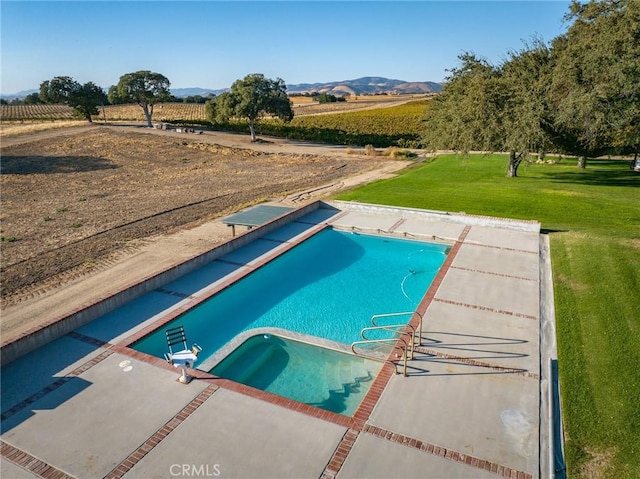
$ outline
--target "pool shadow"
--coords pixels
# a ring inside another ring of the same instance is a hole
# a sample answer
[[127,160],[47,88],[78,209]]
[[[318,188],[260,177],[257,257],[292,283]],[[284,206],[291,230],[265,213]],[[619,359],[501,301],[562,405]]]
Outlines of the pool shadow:
[[86,156],[10,156],[2,156],[2,162],[0,166],[0,173],[4,175],[9,174],[19,175],[42,174],[77,173],[120,168],[110,160],[105,158]]
[[127,303],[119,308],[98,318],[76,330],[79,333],[106,342],[117,342],[118,337],[129,333],[130,331],[170,309],[176,307],[185,298],[174,295],[164,294],[156,290],[148,293]]
[[[500,350],[505,346],[524,345],[530,342],[526,340],[458,333],[430,331],[426,337],[423,332],[422,341],[422,346],[426,348],[441,351],[445,351],[449,354],[463,355],[468,359],[487,359],[510,358],[523,358],[530,355],[520,352]],[[450,342],[442,339],[437,339],[436,334],[440,337],[451,338]]]
[[361,393],[362,383],[371,381],[375,378],[371,373],[367,371],[367,376],[355,377],[353,382],[343,383],[341,389],[333,389],[328,391],[329,397],[321,402],[313,403],[309,403],[309,405],[333,412],[340,414],[347,410],[347,399],[353,394],[357,394]]
[[[629,168],[629,163],[616,160],[592,160],[586,169],[582,169],[576,168],[576,171],[564,171],[560,172],[554,171],[543,172],[541,175],[544,180],[557,183],[568,183],[595,186],[630,187],[640,187],[640,175]],[[603,169],[602,166],[616,166],[616,169]]]
[[3,366],[0,381],[2,393],[1,398],[2,423],[0,429],[2,434],[17,426],[40,410],[53,410],[93,384],[71,373],[77,368],[94,358],[99,352],[99,347],[75,339],[70,336],[64,336],[39,349]]
[[[528,346],[529,341],[520,339],[456,333],[431,331],[422,335],[422,342],[415,355],[408,365],[409,375],[442,376],[487,375],[523,373],[530,373],[529,369],[517,361],[531,357],[527,352],[517,350],[517,346]],[[440,372],[438,365],[453,365],[460,366],[465,369],[457,371],[451,368],[446,368],[446,373]]]

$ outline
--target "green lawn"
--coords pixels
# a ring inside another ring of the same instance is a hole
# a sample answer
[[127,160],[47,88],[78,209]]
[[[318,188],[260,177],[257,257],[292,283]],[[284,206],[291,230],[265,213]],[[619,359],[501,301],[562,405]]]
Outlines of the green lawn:
[[627,162],[609,161],[591,161],[586,171],[575,168],[575,161],[565,159],[555,164],[520,166],[519,178],[504,178],[508,158],[501,155],[474,155],[467,157],[444,155],[430,162],[410,169],[399,177],[370,184],[339,196],[344,200],[513,218],[538,220],[550,235],[556,307],[560,376],[566,439],[566,455],[569,477],[640,478],[640,175],[631,171]]

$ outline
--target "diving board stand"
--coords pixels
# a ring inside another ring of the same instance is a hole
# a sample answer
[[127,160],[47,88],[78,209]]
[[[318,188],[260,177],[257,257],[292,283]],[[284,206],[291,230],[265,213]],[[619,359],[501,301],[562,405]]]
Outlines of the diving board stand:
[[[180,368],[181,374],[178,379],[179,383],[188,384],[192,378],[187,373],[186,369],[191,368],[196,361],[198,354],[202,349],[198,344],[194,343],[191,348],[187,348],[187,341],[186,334],[182,325],[165,330],[166,339],[169,352],[164,354],[165,360],[177,368]],[[178,346],[177,351],[174,351],[174,346]]]
[[268,222],[294,209],[292,207],[269,205],[258,205],[243,211],[231,215],[221,220],[222,223],[232,228],[232,235],[236,236],[236,226],[245,226],[250,229]]

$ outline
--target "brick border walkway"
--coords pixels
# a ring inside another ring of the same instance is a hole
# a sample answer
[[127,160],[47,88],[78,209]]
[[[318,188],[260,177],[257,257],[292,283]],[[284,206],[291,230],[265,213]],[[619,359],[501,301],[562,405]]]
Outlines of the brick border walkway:
[[528,479],[533,479],[532,474],[517,470],[493,462],[440,446],[403,435],[375,426],[367,425],[363,431],[380,438],[444,458],[479,469],[496,474],[505,478]]
[[128,472],[144,457],[163,440],[185,420],[199,407],[217,391],[218,387],[210,385],[200,393],[178,413],[150,437],[137,449],[132,453],[110,472],[104,477],[107,479],[120,479]]
[[28,453],[5,442],[0,439],[0,455],[8,461],[21,468],[39,477],[47,479],[74,479],[74,476],[68,475],[62,471],[36,458]]

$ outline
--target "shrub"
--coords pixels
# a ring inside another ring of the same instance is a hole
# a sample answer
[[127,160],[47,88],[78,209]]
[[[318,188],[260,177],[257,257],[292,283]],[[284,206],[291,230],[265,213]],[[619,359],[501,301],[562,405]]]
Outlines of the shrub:
[[378,156],[378,153],[374,146],[370,144],[367,144],[364,148],[365,155],[370,156]]
[[417,156],[414,152],[404,149],[400,149],[396,147],[391,147],[386,149],[383,153],[384,156],[388,156],[392,158],[403,159],[415,158]]

